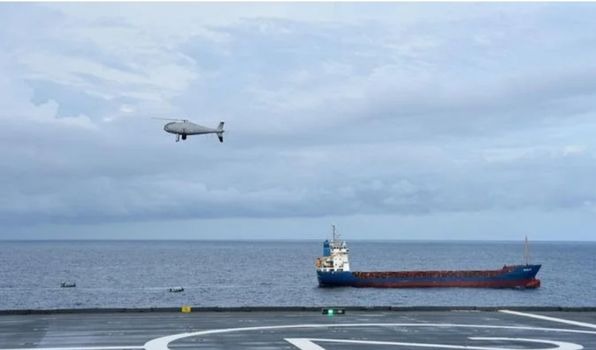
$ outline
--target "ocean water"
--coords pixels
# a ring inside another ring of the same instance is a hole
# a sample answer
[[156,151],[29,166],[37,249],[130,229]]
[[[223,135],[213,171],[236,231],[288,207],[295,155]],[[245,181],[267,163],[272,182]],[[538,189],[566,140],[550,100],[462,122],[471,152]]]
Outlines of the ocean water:
[[[543,264],[538,276],[543,286],[535,290],[485,289],[402,289],[318,288],[314,261],[322,252],[322,242],[306,241],[247,241],[235,242],[213,241],[36,241],[32,242],[0,241],[0,310],[109,307],[177,307],[182,305],[231,307],[242,306],[325,306],[332,305],[355,306],[596,306],[596,242],[531,242],[531,262]],[[505,264],[523,263],[523,244],[519,242],[415,242],[391,241],[383,242],[349,241],[351,269],[357,271],[425,269],[496,269]],[[60,288],[61,281],[76,281],[77,288]],[[186,290],[181,293],[168,293],[167,288],[182,285]]]

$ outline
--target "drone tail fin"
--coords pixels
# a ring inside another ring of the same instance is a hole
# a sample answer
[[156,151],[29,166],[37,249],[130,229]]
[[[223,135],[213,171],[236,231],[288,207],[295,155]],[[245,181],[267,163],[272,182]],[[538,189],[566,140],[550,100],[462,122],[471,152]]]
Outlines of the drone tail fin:
[[223,143],[223,135],[224,131],[223,127],[224,125],[224,121],[220,122],[217,128],[217,135],[220,142],[221,143]]

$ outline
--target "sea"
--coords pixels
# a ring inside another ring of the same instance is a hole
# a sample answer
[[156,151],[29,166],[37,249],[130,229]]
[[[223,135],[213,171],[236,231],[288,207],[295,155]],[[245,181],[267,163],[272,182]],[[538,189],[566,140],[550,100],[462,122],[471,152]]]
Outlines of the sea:
[[[530,262],[543,265],[537,276],[543,285],[535,290],[501,289],[443,288],[432,289],[318,288],[314,262],[322,253],[322,241],[0,241],[0,310],[27,309],[176,307],[184,305],[199,307],[292,306],[537,306],[596,307],[596,242],[530,242]],[[349,241],[351,269],[355,271],[439,270],[456,269],[499,269],[505,264],[524,264],[524,242],[420,241]],[[76,288],[60,288],[61,282],[76,282]],[[170,293],[167,289],[179,286],[185,289],[180,293]]]

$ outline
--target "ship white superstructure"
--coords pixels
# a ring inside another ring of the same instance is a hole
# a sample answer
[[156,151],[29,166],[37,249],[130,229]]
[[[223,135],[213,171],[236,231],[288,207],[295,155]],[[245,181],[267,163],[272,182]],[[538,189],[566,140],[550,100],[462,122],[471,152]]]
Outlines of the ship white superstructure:
[[323,255],[316,260],[317,271],[332,272],[339,272],[350,271],[349,258],[349,250],[346,245],[345,241],[341,240],[336,232],[335,225],[333,225],[333,235],[331,241],[327,240],[324,242]]

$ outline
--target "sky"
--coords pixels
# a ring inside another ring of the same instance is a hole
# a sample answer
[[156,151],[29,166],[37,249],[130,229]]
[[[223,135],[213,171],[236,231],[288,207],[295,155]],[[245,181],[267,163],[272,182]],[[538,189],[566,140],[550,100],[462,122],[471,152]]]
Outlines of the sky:
[[[334,223],[345,239],[524,240],[596,240],[596,3],[59,3],[0,3],[0,239],[325,239]],[[155,117],[188,119],[213,128],[222,120],[227,124],[223,144],[213,135],[193,136],[178,144]]]

